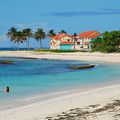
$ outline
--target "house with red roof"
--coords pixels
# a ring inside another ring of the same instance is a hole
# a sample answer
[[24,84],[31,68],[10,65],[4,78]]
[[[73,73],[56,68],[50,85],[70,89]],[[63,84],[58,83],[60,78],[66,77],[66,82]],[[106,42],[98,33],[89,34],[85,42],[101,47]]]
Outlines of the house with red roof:
[[89,49],[87,50],[91,49],[91,41],[95,40],[97,37],[102,37],[102,34],[100,32],[94,31],[87,31],[85,32],[84,32],[78,35],[77,37],[77,41],[81,42],[80,43],[80,48],[83,49]]
[[73,43],[74,45],[73,41],[74,37],[69,35],[66,33],[59,33],[58,35],[54,36],[51,37],[50,45],[50,49],[61,49],[68,50],[73,49]]
[[67,34],[68,33],[59,33],[58,35],[54,36],[51,37],[50,45],[50,49],[57,49],[72,50],[72,49],[79,50],[90,50],[91,48],[91,41],[95,40],[97,37],[101,37],[102,35],[102,34],[96,31],[87,31],[85,32],[84,32],[80,34],[75,37]]

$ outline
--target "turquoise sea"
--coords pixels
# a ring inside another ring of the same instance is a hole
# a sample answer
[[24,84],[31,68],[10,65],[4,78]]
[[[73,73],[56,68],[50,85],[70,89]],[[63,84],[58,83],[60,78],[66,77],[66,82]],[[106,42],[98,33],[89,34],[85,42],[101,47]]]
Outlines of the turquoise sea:
[[[111,83],[115,83],[120,81],[120,65],[118,64],[109,64],[93,62],[72,61],[58,60],[46,60],[32,59],[12,58],[0,58],[0,60],[10,60],[14,62],[14,64],[12,65],[6,65],[0,64],[0,104],[4,103],[8,104],[11,100],[12,101],[29,98],[29,97],[41,95],[58,91],[67,90],[74,88],[84,88],[85,86],[94,85],[98,85],[102,84],[103,85],[110,82]],[[78,65],[85,64],[87,63],[94,64],[97,66],[94,68],[82,70],[70,70],[69,67],[74,65]],[[5,94],[1,91],[7,86],[11,87],[10,88],[10,93]]]

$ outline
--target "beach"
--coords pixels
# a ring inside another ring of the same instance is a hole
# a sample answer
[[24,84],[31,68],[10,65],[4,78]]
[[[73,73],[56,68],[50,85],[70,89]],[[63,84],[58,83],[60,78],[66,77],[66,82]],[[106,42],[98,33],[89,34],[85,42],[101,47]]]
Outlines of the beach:
[[87,52],[81,52],[65,53],[56,53],[46,52],[42,52],[26,51],[1,51],[0,54],[1,57],[19,57],[32,58],[45,59],[66,60],[72,60],[87,61],[94,61],[103,62],[116,63],[120,63],[120,54],[118,53],[105,53],[95,52],[91,53]]
[[[47,99],[43,101],[37,101],[32,103],[26,104],[22,104],[21,106],[17,106],[13,108],[7,109],[0,111],[0,120],[52,120],[86,120],[119,120],[120,106],[120,84],[116,84],[108,86],[100,87],[83,91],[75,90],[69,92],[69,94],[61,94],[56,96],[51,99]],[[50,53],[42,52],[44,53],[29,51],[1,51],[0,54],[1,57],[19,57],[33,59],[37,58],[38,59],[43,59],[68,60],[89,61],[101,62],[113,64],[118,63],[120,62],[120,54],[114,53],[109,54],[99,53],[75,52],[77,53]]]
[[[82,110],[89,111],[89,107],[91,106],[90,111],[94,111],[96,109],[102,108],[109,103],[113,103],[115,100],[119,100],[120,98],[120,85],[115,85],[113,86],[105,87],[93,90],[82,92],[77,91],[73,93],[66,95],[65,95],[41,102],[32,103],[27,105],[21,106],[14,108],[6,110],[0,111],[0,120],[7,120],[5,119],[12,120],[49,120],[46,118],[52,117],[57,119],[56,116],[66,112],[68,112],[72,109],[78,109]],[[88,119],[89,120],[105,120],[110,119],[108,120],[113,120],[114,116],[118,114],[119,112],[120,106],[115,106],[115,108],[113,109],[108,109],[99,111],[101,112],[96,112],[94,115],[93,113],[90,119],[88,115]],[[112,113],[110,112],[111,110],[112,112]],[[84,119],[85,118],[81,119],[84,120]],[[87,116],[85,116],[86,117],[87,119]]]

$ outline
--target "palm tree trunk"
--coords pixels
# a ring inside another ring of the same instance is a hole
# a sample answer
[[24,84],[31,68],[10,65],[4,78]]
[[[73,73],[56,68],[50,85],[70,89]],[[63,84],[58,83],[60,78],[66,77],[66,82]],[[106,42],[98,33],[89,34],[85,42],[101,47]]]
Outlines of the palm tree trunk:
[[17,50],[19,50],[19,43],[18,41]]
[[39,49],[43,48],[42,47],[42,43],[40,39],[39,41]]
[[40,40],[38,41],[39,45],[39,50],[40,48]]
[[42,40],[40,40],[40,45],[42,50]]
[[14,49],[16,50],[17,49],[16,46],[15,41],[14,43]]
[[74,40],[74,51],[75,49],[75,38]]
[[29,51],[29,38],[27,41],[28,49]]

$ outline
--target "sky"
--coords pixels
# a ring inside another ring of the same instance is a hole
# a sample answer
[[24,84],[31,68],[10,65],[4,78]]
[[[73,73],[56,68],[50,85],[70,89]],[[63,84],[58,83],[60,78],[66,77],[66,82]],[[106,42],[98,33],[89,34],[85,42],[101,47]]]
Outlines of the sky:
[[[55,29],[56,33],[63,29],[69,33],[69,34],[78,33],[78,34],[85,31],[90,30],[96,30],[100,32],[116,30],[120,30],[120,0],[0,0],[0,47],[13,47],[13,43],[11,43],[9,39],[5,36],[10,28],[14,26],[15,27],[19,30],[26,28],[30,28],[34,31],[38,28],[43,28],[45,32],[47,32],[51,29]],[[36,47],[38,46],[37,42],[33,39],[31,39],[30,42],[30,46],[32,47]],[[46,47],[50,46],[49,45],[49,39],[45,39],[44,41],[43,39],[43,45]],[[22,47],[26,47],[26,44],[22,45],[20,46]]]

